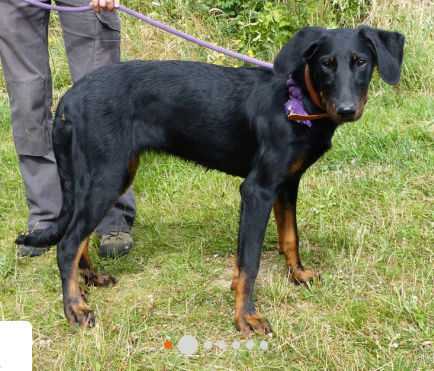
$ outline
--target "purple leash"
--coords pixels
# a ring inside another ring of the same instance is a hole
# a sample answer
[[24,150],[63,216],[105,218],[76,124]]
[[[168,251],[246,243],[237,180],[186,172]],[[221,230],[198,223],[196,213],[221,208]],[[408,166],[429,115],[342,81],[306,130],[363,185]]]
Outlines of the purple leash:
[[93,9],[91,6],[75,7],[55,6],[48,4],[43,3],[39,1],[33,0],[21,0],[31,5],[44,9],[48,10],[52,10],[64,12],[82,12],[89,11]]
[[[217,46],[175,29],[135,11],[124,6],[120,5],[118,9],[143,21],[167,32],[199,45],[240,60],[249,63],[271,70],[273,69],[273,64],[263,61]],[[290,75],[286,84],[290,95],[290,100],[286,102],[284,106],[286,115],[293,114],[302,115],[308,115],[304,109],[302,101],[303,97],[301,90],[296,84]],[[73,7],[57,6],[43,3],[36,0],[21,0],[31,5],[44,9],[65,12],[83,12],[93,10],[92,6]],[[305,120],[293,120],[311,127],[312,123],[307,119]]]
[[[271,69],[273,68],[273,64],[256,59],[212,44],[170,27],[122,5],[120,5],[118,9],[143,21],[167,32],[199,45],[238,59],[248,63],[254,64],[264,68]],[[52,10],[66,12],[83,12],[93,10],[92,6],[74,7],[57,6],[46,4],[36,0],[21,0],[27,3],[47,10]]]
[[180,31],[163,24],[139,13],[123,6],[124,5],[120,5],[118,9],[150,24],[167,32],[171,33],[188,41],[195,43],[199,45],[229,56],[236,58],[245,62],[257,65],[261,67],[269,69],[273,69],[273,64],[249,57],[245,55],[214,45],[208,42],[204,41]]

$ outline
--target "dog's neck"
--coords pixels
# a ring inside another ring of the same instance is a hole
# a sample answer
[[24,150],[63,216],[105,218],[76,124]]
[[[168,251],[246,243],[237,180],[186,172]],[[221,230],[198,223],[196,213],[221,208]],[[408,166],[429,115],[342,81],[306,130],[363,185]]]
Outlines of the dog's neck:
[[[309,115],[313,115],[324,114],[324,110],[323,110],[317,106],[312,98],[306,83],[306,68],[307,64],[304,63],[291,73],[292,78],[302,93],[302,102],[304,109]],[[333,121],[327,117],[320,120],[314,120],[311,127],[314,131],[318,131],[327,137],[332,136],[335,130],[339,125],[339,124]],[[312,88],[318,97],[318,84],[315,82],[313,74],[308,69],[309,77]]]
[[306,110],[309,114],[317,114],[324,113],[324,109],[320,102],[321,108],[316,104],[312,98],[306,83],[306,75],[307,75],[311,86],[311,90],[318,98],[317,87],[315,81],[312,76],[307,66],[308,76],[306,72],[306,68],[307,64],[302,64],[292,73],[292,77],[297,84],[301,88],[304,97],[303,102],[304,106]]
[[[285,104],[285,112],[288,118],[289,119],[305,125],[312,128],[312,121],[321,119],[328,118],[328,114],[323,106],[319,97],[311,81],[309,67],[306,63],[304,71],[302,80],[297,73],[295,78],[290,74],[286,84],[290,98]],[[305,109],[307,102],[304,101],[306,96],[320,111],[320,113],[309,111]],[[296,79],[303,82],[301,84],[297,83]]]

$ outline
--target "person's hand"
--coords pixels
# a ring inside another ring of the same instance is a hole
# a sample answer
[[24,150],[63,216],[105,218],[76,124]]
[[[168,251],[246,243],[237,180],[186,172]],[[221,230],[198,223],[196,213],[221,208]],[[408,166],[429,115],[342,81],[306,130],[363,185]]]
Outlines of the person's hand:
[[120,4],[120,0],[92,0],[90,4],[93,8],[96,13],[100,13],[101,9],[108,10],[111,12],[114,12],[115,8],[118,8]]

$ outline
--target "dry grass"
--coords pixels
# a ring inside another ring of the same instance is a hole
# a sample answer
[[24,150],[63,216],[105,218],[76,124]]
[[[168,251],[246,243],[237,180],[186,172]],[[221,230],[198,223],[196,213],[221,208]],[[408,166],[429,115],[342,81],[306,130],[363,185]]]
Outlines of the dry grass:
[[433,47],[434,6],[431,0],[419,0],[415,1],[407,0],[372,0],[371,9],[365,23],[372,26],[388,30],[395,30],[403,33],[406,37],[406,49],[405,58],[403,66],[403,78],[401,85],[413,91],[422,91],[428,94],[433,94],[434,90],[433,69],[434,62]]

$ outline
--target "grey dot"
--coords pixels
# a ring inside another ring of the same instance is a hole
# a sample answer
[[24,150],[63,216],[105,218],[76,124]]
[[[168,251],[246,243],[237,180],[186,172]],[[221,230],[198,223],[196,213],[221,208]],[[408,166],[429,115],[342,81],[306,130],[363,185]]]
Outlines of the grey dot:
[[236,350],[240,348],[240,342],[238,341],[234,341],[232,344],[233,349],[237,349]]
[[206,341],[203,346],[204,348],[208,350],[212,348],[212,342],[210,341]]
[[178,348],[180,352],[186,355],[190,355],[194,354],[197,351],[198,347],[198,343],[194,336],[189,335],[185,335],[179,340],[178,344]]
[[219,341],[218,340],[217,345],[221,350],[224,350],[226,347],[226,343],[223,341]]
[[263,340],[263,341],[260,342],[260,347],[261,349],[266,350],[268,348],[268,344],[267,342]]
[[250,340],[246,342],[246,348],[250,350],[253,349],[254,344],[252,340]]

